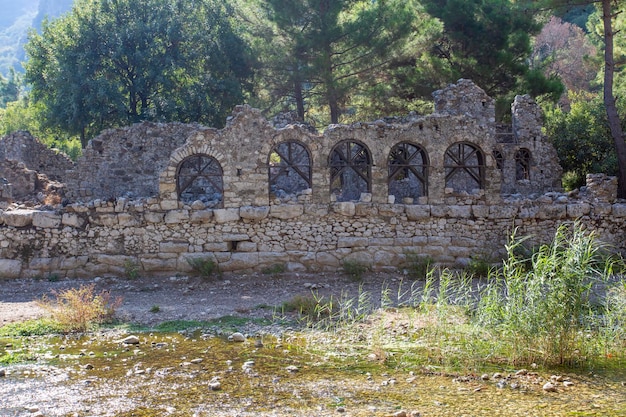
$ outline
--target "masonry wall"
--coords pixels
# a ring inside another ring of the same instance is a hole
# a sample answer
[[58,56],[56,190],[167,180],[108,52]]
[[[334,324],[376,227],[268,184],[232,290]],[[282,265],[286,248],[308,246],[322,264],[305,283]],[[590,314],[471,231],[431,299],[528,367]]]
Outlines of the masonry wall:
[[[507,135],[497,133],[493,100],[468,79],[435,93],[435,113],[328,127],[322,134],[300,124],[271,125],[258,111],[247,106],[238,106],[221,131],[195,125],[147,123],[106,131],[91,141],[80,160],[66,171],[66,202],[55,207],[31,209],[13,203],[0,212],[0,278],[20,277],[122,275],[131,267],[146,275],[170,275],[190,272],[189,258],[213,259],[223,271],[257,270],[280,263],[290,271],[337,271],[347,259],[368,265],[374,270],[398,270],[416,256],[429,257],[446,266],[464,266],[476,257],[497,261],[504,253],[504,245],[515,228],[518,236],[531,236],[530,244],[548,243],[559,225],[578,221],[617,251],[626,252],[626,202],[616,200],[616,179],[590,176],[587,188],[568,194],[560,193],[560,168],[553,148],[541,133],[541,113],[529,96],[518,96],[512,107],[513,125]],[[273,185],[271,177],[283,168],[306,185],[292,195],[279,194],[272,185],[289,186],[288,176]],[[398,198],[392,193],[394,181],[423,187],[415,197]],[[360,182],[368,185],[348,199],[334,189],[355,187]],[[520,151],[526,156],[524,177],[517,176]],[[420,157],[415,165],[405,164],[414,150]]]
[[115,202],[97,201],[86,205],[73,204],[58,212],[30,210],[15,210],[2,213],[0,232],[0,276],[4,278],[60,276],[86,277],[111,274],[123,276],[129,266],[137,267],[141,274],[168,275],[190,272],[188,259],[196,257],[214,260],[222,271],[259,270],[279,263],[291,271],[339,271],[343,261],[350,260],[368,265],[375,270],[398,270],[414,255],[428,256],[445,265],[465,266],[473,256],[494,260],[503,255],[504,244],[515,227],[519,236],[533,235],[532,243],[549,242],[559,224],[578,220],[618,251],[626,252],[626,203],[610,203],[589,197],[575,199],[554,193],[535,200],[505,200],[503,204],[412,205],[347,202],[342,203],[251,206],[211,210],[186,208],[163,210],[162,200],[155,198],[139,201],[119,199]]

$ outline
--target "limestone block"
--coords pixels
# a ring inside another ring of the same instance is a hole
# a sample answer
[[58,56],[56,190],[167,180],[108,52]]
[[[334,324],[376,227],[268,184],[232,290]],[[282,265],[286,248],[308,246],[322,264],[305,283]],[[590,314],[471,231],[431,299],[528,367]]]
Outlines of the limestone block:
[[378,214],[378,208],[376,205],[367,203],[359,203],[355,204],[355,214],[356,216],[365,217],[376,217]]
[[562,219],[566,217],[566,205],[560,204],[547,204],[542,206],[538,214],[538,218],[543,219]]
[[238,233],[226,233],[222,235],[222,240],[228,242],[239,242],[246,241],[250,240],[250,236],[246,234]]
[[240,213],[241,218],[246,219],[257,221],[265,219],[269,215],[270,207],[268,206],[255,207],[251,206],[245,206],[240,208],[239,215]]
[[532,206],[520,207],[518,217],[522,219],[537,218],[540,208],[540,206],[534,205]]
[[612,209],[612,213],[613,217],[622,217],[622,218],[626,217],[626,204],[622,203],[618,203],[620,204],[613,204]]
[[174,210],[168,211],[165,215],[164,220],[166,224],[172,224],[183,223],[188,222],[190,217],[188,210],[182,209],[184,210]]
[[124,255],[110,255],[100,254],[95,256],[94,262],[105,265],[119,267],[124,267],[128,261],[128,257]]
[[177,200],[169,199],[165,199],[160,202],[160,206],[161,210],[167,211],[172,210],[177,210],[179,207],[179,201]]
[[301,216],[304,212],[304,206],[300,204],[285,204],[281,205],[275,205],[271,206],[269,216],[285,220],[295,218]]
[[362,202],[367,203],[371,203],[372,201],[372,194],[370,193],[361,193],[359,201]]
[[338,267],[340,266],[340,262],[338,258],[333,254],[335,253],[325,252],[318,252],[316,255],[316,260],[317,264],[324,266]]
[[397,204],[379,204],[378,207],[379,213],[381,216],[388,217],[399,216],[405,214],[405,205]]
[[69,257],[61,259],[60,269],[67,271],[68,270],[73,270],[84,267],[89,261],[89,256],[77,256],[75,257]]
[[329,206],[326,204],[308,204],[304,206],[304,212],[308,215],[310,215],[318,217],[324,217],[328,215],[329,211]]
[[356,210],[355,203],[353,202],[337,202],[332,205],[333,212],[344,216],[351,217],[355,215],[356,214]]
[[566,212],[568,217],[573,218],[579,218],[590,213],[591,209],[590,205],[586,203],[578,203],[576,204],[568,204],[566,207]]
[[474,217],[479,218],[487,218],[489,215],[489,206],[485,205],[472,205],[472,213]]
[[2,213],[2,218],[5,225],[16,227],[22,227],[31,226],[35,210],[31,210],[19,209],[21,210],[6,211]]
[[256,252],[257,250],[257,243],[248,241],[240,241],[237,245],[237,252]]
[[490,211],[489,218],[494,219],[512,219],[516,217],[518,213],[518,207],[514,206],[490,206]]
[[206,223],[210,222],[213,218],[213,210],[208,209],[206,210],[191,211],[190,220],[193,223]]
[[164,271],[168,272],[175,271],[178,265],[177,258],[161,259],[150,258],[146,259],[141,259],[140,262],[144,271],[148,272],[155,272]]
[[93,218],[93,222],[96,224],[104,226],[114,226],[118,224],[118,218],[116,214],[103,214],[105,213],[97,215]]
[[44,272],[48,272],[59,268],[60,262],[60,258],[40,257],[36,257],[31,259],[28,265],[29,269],[37,270]]
[[20,260],[4,259],[0,259],[0,279],[12,279],[21,277],[22,267],[22,263]]
[[203,247],[204,251],[211,252],[226,252],[230,250],[229,246],[227,242],[208,242],[203,245]]
[[159,243],[159,251],[163,253],[181,253],[189,251],[189,243],[185,241],[167,241]]
[[215,221],[220,224],[236,221],[240,220],[239,208],[231,208],[227,209],[214,209],[214,215]]
[[125,227],[130,227],[137,226],[140,224],[139,222],[132,214],[128,213],[119,213],[118,216],[118,222],[120,226]]
[[248,253],[232,253],[230,259],[225,262],[220,264],[220,269],[224,271],[233,271],[240,270],[253,269],[258,266],[259,262],[259,253],[255,252]]
[[353,237],[339,237],[337,243],[337,247],[340,248],[363,247],[367,247],[369,242],[369,238]]
[[36,227],[47,228],[58,228],[61,224],[62,215],[49,211],[35,211],[33,214],[32,224]]
[[288,272],[306,272],[307,270],[306,266],[300,263],[296,262],[287,262],[285,265],[285,270]]
[[379,250],[374,253],[373,260],[373,265],[372,265],[375,269],[388,266],[397,265],[399,264],[398,256],[395,252]]
[[164,223],[165,213],[150,211],[149,211],[144,214],[144,218],[146,222],[151,223]]
[[342,263],[345,262],[353,262],[364,266],[371,267],[373,260],[371,254],[365,251],[354,252],[349,254],[342,259]]
[[423,219],[430,218],[431,214],[431,205],[406,205],[405,210],[408,220],[413,221]]
[[64,213],[60,222],[64,225],[76,228],[82,228],[85,224],[86,222],[87,221],[75,213]]
[[375,237],[369,239],[369,245],[370,247],[377,246],[390,246],[390,247],[394,245],[394,239],[392,238],[379,238]]
[[593,207],[593,212],[595,215],[604,216],[610,215],[612,210],[612,204],[599,202],[594,202]]

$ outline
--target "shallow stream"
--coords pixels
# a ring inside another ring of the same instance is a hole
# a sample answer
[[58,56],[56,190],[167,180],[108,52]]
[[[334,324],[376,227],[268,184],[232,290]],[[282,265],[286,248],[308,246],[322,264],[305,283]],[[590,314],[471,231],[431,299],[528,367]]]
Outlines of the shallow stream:
[[5,374],[0,380],[0,416],[293,416],[502,416],[626,416],[626,376],[617,374],[610,376],[564,374],[553,380],[557,392],[546,392],[542,388],[551,375],[531,372],[515,375],[515,370],[502,370],[500,375],[445,375],[433,369],[395,369],[385,362],[362,356],[333,357],[310,353],[306,340],[297,334],[247,339],[240,343],[209,335],[168,333],[138,334],[139,344],[120,343],[124,336],[105,333],[97,336],[77,338],[41,338],[18,340],[0,339],[0,356],[13,355],[31,359],[30,363],[3,367]]

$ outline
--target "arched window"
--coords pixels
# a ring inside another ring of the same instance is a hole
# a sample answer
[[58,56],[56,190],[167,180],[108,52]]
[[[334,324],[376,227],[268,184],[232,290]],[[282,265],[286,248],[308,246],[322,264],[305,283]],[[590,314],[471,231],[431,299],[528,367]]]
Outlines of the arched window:
[[516,180],[530,180],[531,153],[528,149],[522,148],[517,151],[515,155],[516,171]]
[[463,191],[471,194],[475,190],[484,188],[484,156],[478,147],[469,143],[460,142],[452,145],[447,149],[444,159],[444,165],[446,173],[445,181],[446,183],[446,188],[451,188],[458,193]]
[[294,141],[289,141],[278,144],[274,147],[271,152],[268,159],[270,196],[282,199],[296,198],[301,191],[311,188],[311,158],[308,149],[301,143]]
[[388,168],[389,174],[388,178],[389,190],[389,194],[395,196],[395,201],[399,203],[406,198],[411,198],[415,200],[420,197],[427,195],[428,179],[428,161],[426,152],[423,148],[407,142],[403,142],[396,145],[390,152],[388,159]]
[[209,207],[214,208],[223,206],[223,171],[218,161],[209,155],[197,154],[184,159],[178,166],[176,180],[179,199],[184,202],[189,203],[199,200],[203,202]]
[[336,196],[336,201],[352,201],[359,200],[362,193],[371,193],[371,166],[372,162],[369,150],[362,144],[358,142],[349,140],[338,143],[332,150],[329,157],[330,179],[331,193]]

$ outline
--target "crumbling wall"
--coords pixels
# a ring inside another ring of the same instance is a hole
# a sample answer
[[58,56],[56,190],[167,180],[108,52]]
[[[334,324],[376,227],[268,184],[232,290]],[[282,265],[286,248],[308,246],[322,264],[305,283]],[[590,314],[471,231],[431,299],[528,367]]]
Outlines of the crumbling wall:
[[73,201],[87,201],[93,199],[106,199],[120,197],[144,197],[158,194],[158,182],[159,174],[164,168],[172,151],[184,144],[191,132],[204,129],[199,125],[191,125],[179,123],[171,123],[165,124],[144,122],[123,128],[106,130],[90,141],[74,168],[67,176],[67,198]]
[[[62,182],[66,181],[66,172],[72,169],[74,165],[73,161],[63,153],[51,149],[32,136],[29,132],[22,131],[18,131],[0,139],[0,160],[9,160],[23,163],[26,168],[47,176],[50,180]],[[5,177],[0,171],[0,177]]]

